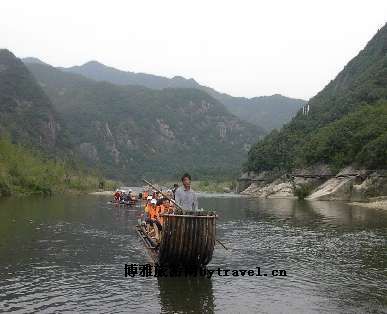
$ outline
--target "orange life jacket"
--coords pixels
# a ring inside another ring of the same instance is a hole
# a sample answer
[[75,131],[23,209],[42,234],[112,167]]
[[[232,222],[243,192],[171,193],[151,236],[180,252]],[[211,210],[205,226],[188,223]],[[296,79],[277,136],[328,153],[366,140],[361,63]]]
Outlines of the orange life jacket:
[[156,205],[155,212],[155,219],[159,220],[160,216],[159,216],[161,208],[160,209],[160,205],[158,205],[157,207]]
[[158,214],[157,211],[157,206],[154,207],[151,203],[149,207],[149,213],[148,211],[149,218],[153,219],[157,219]]
[[164,213],[164,207],[163,205],[159,205],[156,207],[157,217],[156,219],[160,221],[161,224],[163,224],[163,217],[159,215],[163,213]]
[[[162,205],[162,213],[165,214],[169,214],[173,212],[172,208],[169,204],[167,205]],[[163,218],[161,215],[160,219],[162,220]]]
[[114,197],[116,201],[119,200],[121,195],[119,191],[118,191],[114,193]]

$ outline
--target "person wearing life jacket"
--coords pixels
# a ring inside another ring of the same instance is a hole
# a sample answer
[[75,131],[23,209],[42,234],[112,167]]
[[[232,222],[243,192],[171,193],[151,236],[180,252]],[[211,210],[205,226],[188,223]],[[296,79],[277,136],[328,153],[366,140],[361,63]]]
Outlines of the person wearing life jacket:
[[171,204],[171,201],[169,199],[165,198],[163,200],[163,205],[166,213],[171,214],[173,214],[173,208]]
[[130,194],[128,193],[129,194],[124,193],[122,197],[122,201],[125,205],[129,205],[130,199]]
[[117,190],[114,194],[114,201],[119,204],[120,202],[121,195],[120,191]]
[[130,205],[133,206],[135,205],[137,201],[137,197],[136,194],[132,193],[130,199]]
[[163,205],[162,207],[163,200],[161,199],[157,199],[156,208],[156,212],[155,219],[159,221],[162,225],[160,218],[160,214],[161,214],[163,210]]
[[170,199],[169,206],[169,213],[174,213],[176,208],[175,202],[174,199]]
[[152,196],[148,196],[146,200],[146,202],[144,206],[144,211],[143,220],[145,221],[148,233],[150,231],[150,227],[148,223],[147,222],[147,221],[149,217],[150,205],[151,205],[150,202],[152,198],[150,197]]
[[[150,203],[152,199],[152,197],[151,196],[147,196],[145,205],[144,206],[144,211],[146,215],[147,217],[148,215],[151,204]],[[145,218],[147,218],[146,216]]]
[[158,220],[157,203],[156,199],[152,199],[148,208],[148,217],[146,221],[147,224],[154,229],[155,233],[155,239],[158,241],[160,241],[160,232],[162,229],[162,227],[159,221]]
[[166,198],[164,198],[160,200],[160,204],[158,206],[158,218],[162,226],[164,223],[163,213],[164,214],[169,214],[173,212],[171,212],[170,201]]
[[130,206],[134,206],[136,202],[137,198],[135,193],[130,189],[129,188],[128,199],[128,203]]

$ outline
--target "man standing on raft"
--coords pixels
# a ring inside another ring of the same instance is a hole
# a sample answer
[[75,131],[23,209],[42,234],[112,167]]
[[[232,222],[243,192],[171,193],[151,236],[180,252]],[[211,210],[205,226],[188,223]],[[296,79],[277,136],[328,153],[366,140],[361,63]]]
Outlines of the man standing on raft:
[[181,179],[183,186],[178,188],[175,193],[175,203],[179,205],[183,208],[187,210],[191,210],[195,211],[198,210],[198,202],[196,194],[191,188],[191,176],[187,173],[185,173],[182,177]]

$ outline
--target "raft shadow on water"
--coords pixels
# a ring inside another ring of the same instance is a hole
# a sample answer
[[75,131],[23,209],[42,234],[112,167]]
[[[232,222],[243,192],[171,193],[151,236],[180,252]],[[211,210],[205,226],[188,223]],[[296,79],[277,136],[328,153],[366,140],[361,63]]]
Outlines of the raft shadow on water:
[[186,313],[189,306],[189,312],[196,313],[210,313],[214,312],[215,308],[212,280],[207,278],[199,277],[158,277],[157,280],[160,293],[159,298],[162,313]]

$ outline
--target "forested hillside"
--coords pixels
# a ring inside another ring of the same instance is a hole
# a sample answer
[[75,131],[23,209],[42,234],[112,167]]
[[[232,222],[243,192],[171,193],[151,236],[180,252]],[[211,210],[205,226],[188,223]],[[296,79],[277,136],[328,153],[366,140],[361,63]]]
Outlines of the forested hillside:
[[38,147],[46,152],[53,152],[57,150],[64,150],[70,146],[60,119],[49,99],[42,89],[37,83],[32,75],[25,66],[22,61],[18,59],[8,50],[2,49],[0,52],[0,135],[8,134],[13,141],[27,145],[34,148]]
[[101,175],[97,175],[99,170],[85,169],[77,157],[73,153],[73,149],[67,127],[34,77],[20,60],[15,57],[10,51],[3,49],[0,53],[0,196],[4,196],[16,194],[42,194],[47,195],[54,192],[74,190],[79,191],[96,190],[103,181],[106,188],[112,187],[113,183],[109,181],[105,181]]
[[210,92],[210,95],[212,95],[224,104],[229,111],[239,117],[243,120],[262,127],[267,131],[271,131],[273,129],[279,129],[293,118],[297,112],[306,102],[305,100],[286,97],[278,94],[269,96],[264,96],[251,98],[237,97],[233,97],[229,95],[215,92],[214,94]]
[[251,149],[245,169],[257,171],[279,169],[287,170],[319,163],[325,163],[337,169],[346,165],[353,165],[375,169],[380,168],[387,168],[387,119],[386,115],[387,105],[387,25],[385,25],[356,57],[350,61],[334,80],[329,83],[323,90],[308,102],[304,109],[299,111],[294,119],[279,131],[273,131]]
[[[237,116],[243,120],[261,127],[268,131],[274,128],[279,128],[293,117],[298,110],[305,102],[304,100],[291,98],[280,95],[265,96],[249,98],[241,97],[234,97],[224,93],[219,92],[212,88],[201,85],[193,79],[186,79],[180,76],[176,76],[170,79],[165,77],[143,73],[136,73],[127,71],[123,71],[107,66],[96,61],[91,61],[79,66],[75,66],[67,68],[60,68],[64,71],[80,74],[97,81],[104,81],[119,85],[135,85],[147,87],[152,89],[175,88],[196,88],[204,91],[225,105],[229,112]],[[27,63],[44,63],[36,58],[27,58],[23,60]]]
[[70,131],[71,138],[76,150],[89,165],[100,168],[106,176],[127,180],[138,179],[143,176],[155,178],[174,177],[184,171],[190,170],[196,177],[231,176],[238,172],[250,146],[258,136],[263,135],[263,130],[250,124],[243,122],[229,113],[223,105],[203,91],[196,89],[169,89],[158,90],[137,86],[120,86],[105,82],[98,82],[73,73],[67,73],[52,67],[31,62],[28,67],[37,79],[68,126]]

